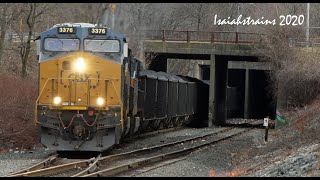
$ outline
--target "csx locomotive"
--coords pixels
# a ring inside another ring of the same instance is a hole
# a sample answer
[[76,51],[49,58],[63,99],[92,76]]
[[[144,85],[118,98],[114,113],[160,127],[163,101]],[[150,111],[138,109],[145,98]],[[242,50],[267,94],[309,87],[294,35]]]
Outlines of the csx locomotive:
[[46,31],[41,33],[37,41],[37,50],[39,65],[39,94],[36,104],[35,120],[38,125],[40,132],[41,143],[52,150],[63,151],[90,151],[101,152],[119,143],[125,137],[138,133],[176,126],[188,121],[197,113],[197,83],[190,79],[162,72],[156,72],[149,70],[144,70],[142,63],[131,55],[125,35],[107,28],[87,23],[65,23],[56,25]]

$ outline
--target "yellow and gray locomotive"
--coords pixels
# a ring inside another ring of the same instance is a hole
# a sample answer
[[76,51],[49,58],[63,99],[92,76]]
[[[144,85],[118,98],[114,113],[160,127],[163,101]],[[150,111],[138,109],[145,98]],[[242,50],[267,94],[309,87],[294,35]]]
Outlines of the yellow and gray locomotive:
[[141,62],[134,58],[129,51],[125,35],[121,33],[113,31],[109,28],[101,27],[86,23],[66,23],[56,25],[46,31],[41,33],[37,43],[39,66],[39,94],[36,104],[35,120],[39,126],[41,143],[52,150],[63,151],[92,151],[101,152],[119,143],[121,139],[136,133],[175,126],[182,124],[197,112],[197,84],[189,79],[161,72],[156,72],[148,70],[142,70]]

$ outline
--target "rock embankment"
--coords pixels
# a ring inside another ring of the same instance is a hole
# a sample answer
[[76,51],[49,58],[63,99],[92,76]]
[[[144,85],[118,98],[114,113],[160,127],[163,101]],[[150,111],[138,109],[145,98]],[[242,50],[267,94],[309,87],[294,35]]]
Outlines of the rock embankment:
[[320,163],[319,161],[320,159],[319,144],[314,144],[312,145],[300,148],[293,154],[287,157],[282,161],[278,161],[261,170],[254,173],[253,176],[270,176],[274,177],[289,176],[319,176]]

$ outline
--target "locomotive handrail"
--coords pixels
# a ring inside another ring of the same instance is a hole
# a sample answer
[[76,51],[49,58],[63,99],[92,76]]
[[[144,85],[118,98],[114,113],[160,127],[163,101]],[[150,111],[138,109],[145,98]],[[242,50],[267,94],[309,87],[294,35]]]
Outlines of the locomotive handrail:
[[35,108],[35,126],[37,122],[38,124],[39,122],[37,121],[38,117],[37,119],[38,107],[38,102],[42,93],[44,90],[49,80],[49,78],[48,78],[44,85],[44,86],[40,92],[38,98],[36,99]]

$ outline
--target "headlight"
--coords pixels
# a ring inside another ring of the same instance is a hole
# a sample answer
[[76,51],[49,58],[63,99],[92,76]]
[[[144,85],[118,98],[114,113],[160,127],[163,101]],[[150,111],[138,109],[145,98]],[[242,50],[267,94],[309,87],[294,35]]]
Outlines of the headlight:
[[76,60],[75,68],[77,72],[78,71],[80,72],[86,69],[85,68],[84,58],[80,57]]
[[61,102],[61,97],[55,97],[53,101],[53,102],[55,105],[59,105]]
[[104,104],[104,99],[100,97],[97,99],[97,103],[100,107],[101,106]]

